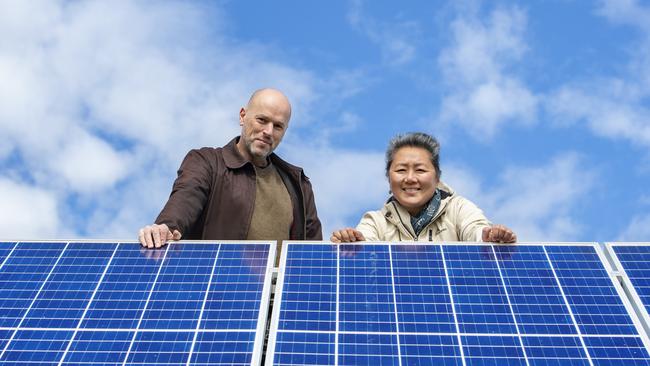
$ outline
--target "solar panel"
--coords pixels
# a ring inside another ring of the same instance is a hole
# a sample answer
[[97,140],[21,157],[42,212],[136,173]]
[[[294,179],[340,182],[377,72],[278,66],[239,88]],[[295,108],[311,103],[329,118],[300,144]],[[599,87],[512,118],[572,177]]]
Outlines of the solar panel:
[[318,364],[331,365],[437,365],[568,364],[575,365],[622,364],[650,364],[649,342],[619,285],[612,278],[602,252],[597,244],[494,245],[466,243],[369,243],[335,246],[329,243],[285,242],[279,272],[267,357],[275,365]]
[[606,247],[613,261],[615,268],[619,269],[619,273],[625,289],[629,291],[633,304],[636,304],[641,318],[644,322],[645,327],[650,331],[650,299],[650,243],[607,243]]
[[212,364],[259,364],[261,359],[271,286],[271,274],[276,246],[270,242],[177,242],[157,250],[143,249],[136,243],[60,242],[0,242],[0,363],[4,364],[167,364]]

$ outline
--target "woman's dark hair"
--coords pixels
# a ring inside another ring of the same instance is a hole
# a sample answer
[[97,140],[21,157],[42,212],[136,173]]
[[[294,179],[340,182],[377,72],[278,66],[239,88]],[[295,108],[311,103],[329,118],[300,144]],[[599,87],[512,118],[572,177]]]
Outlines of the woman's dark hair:
[[389,170],[394,158],[396,151],[403,147],[417,147],[425,149],[430,153],[431,161],[436,172],[437,178],[440,179],[441,172],[439,165],[439,152],[440,146],[437,140],[433,137],[425,133],[417,132],[414,132],[396,136],[390,140],[386,153],[386,176],[389,176]]

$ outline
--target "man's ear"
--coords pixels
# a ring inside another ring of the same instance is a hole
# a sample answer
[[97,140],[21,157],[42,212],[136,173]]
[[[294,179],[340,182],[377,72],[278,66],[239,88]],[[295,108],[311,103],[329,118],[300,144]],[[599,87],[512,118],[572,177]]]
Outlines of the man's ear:
[[246,114],[246,110],[243,106],[240,110],[239,115],[240,126],[244,126],[243,125],[244,118]]

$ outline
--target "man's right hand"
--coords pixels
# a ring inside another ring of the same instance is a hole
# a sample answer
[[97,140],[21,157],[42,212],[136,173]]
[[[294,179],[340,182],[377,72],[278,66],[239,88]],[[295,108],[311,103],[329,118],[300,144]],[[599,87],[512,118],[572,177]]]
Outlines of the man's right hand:
[[330,241],[337,244],[342,243],[354,242],[359,241],[365,241],[363,234],[357,230],[352,228],[346,228],[334,231],[331,236]]
[[181,240],[181,233],[177,230],[171,231],[166,224],[154,224],[143,227],[139,231],[138,236],[140,244],[144,247],[149,248],[160,248],[166,245],[167,241],[172,240]]

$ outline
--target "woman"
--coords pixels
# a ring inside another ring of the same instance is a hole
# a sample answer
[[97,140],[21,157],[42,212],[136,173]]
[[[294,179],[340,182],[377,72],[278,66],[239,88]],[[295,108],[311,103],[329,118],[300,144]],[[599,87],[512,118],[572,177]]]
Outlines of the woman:
[[423,133],[411,133],[404,135],[398,135],[390,141],[386,154],[386,171],[392,195],[381,210],[366,212],[356,229],[350,228],[341,229],[333,232],[330,240],[335,243],[362,241],[434,241],[438,242],[463,241],[512,243],[516,242],[516,236],[513,231],[502,225],[492,225],[477,206],[468,200],[458,195],[448,186],[440,181],[439,154],[439,143],[432,137]]

